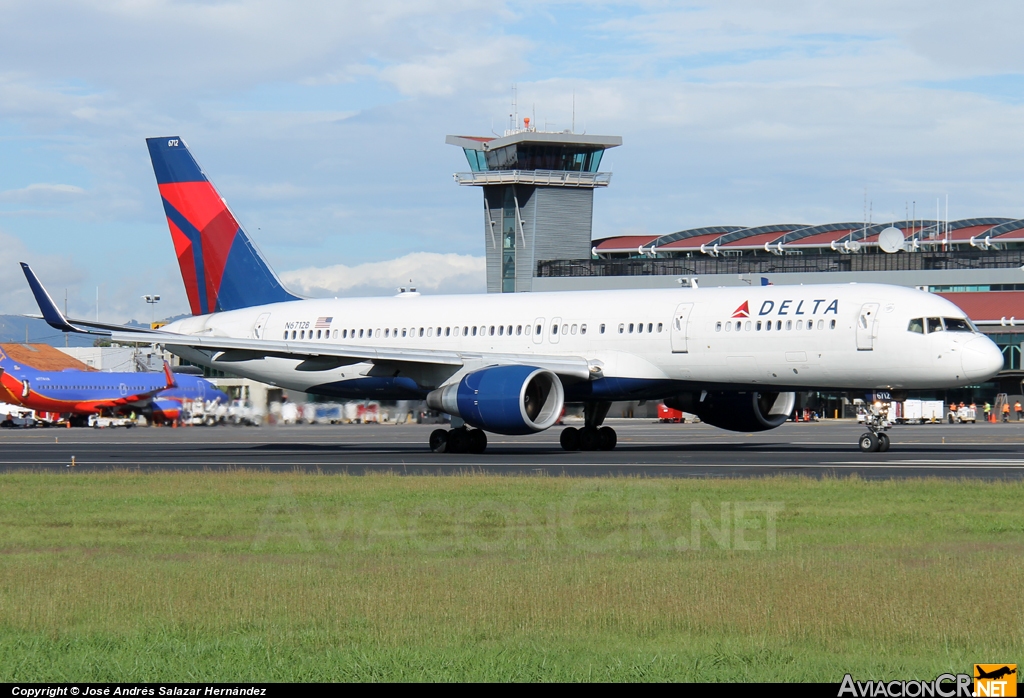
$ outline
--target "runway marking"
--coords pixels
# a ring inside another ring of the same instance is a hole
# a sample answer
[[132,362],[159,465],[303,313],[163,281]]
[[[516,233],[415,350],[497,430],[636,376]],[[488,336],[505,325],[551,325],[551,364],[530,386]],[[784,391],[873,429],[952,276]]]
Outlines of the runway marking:
[[[642,462],[622,463],[592,462],[465,462],[453,461],[400,463],[375,461],[355,461],[337,462],[315,461],[262,461],[258,462],[210,461],[183,463],[179,461],[112,462],[108,461],[85,461],[78,458],[76,467],[109,465],[143,467],[148,466],[176,466],[192,470],[203,467],[216,467],[231,466],[243,468],[259,468],[267,466],[324,466],[335,467],[368,466],[399,468],[417,467],[460,466],[471,468],[507,467],[536,468],[606,468],[629,467],[655,468],[766,469],[823,469],[832,468],[855,469],[918,469],[923,465],[933,469],[960,470],[1024,470],[1024,461],[1012,461],[1007,464],[970,464],[946,461],[901,461],[877,463],[860,463],[849,461],[811,464],[699,463],[646,463]],[[68,466],[67,459],[52,461],[8,461],[0,463],[0,467],[14,465],[43,466]]]

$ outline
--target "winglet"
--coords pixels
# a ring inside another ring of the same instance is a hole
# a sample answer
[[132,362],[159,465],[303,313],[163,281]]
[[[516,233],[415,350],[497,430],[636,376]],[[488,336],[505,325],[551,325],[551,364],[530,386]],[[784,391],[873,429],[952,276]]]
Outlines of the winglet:
[[66,332],[75,332],[88,333],[88,330],[82,329],[70,324],[66,319],[27,263],[21,262],[21,266],[45,321],[53,328]]
[[164,364],[164,370],[165,376],[167,383],[166,389],[174,388],[178,387],[177,386],[176,380],[169,364],[165,359]]

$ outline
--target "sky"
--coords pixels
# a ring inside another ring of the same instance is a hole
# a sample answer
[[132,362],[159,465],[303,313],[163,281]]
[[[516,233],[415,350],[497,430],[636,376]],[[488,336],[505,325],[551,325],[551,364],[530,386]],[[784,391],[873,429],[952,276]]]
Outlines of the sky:
[[110,322],[150,318],[143,294],[162,295],[157,315],[175,316],[189,309],[145,148],[146,136],[181,136],[285,283],[302,295],[388,295],[410,278],[425,293],[484,291],[482,198],[479,189],[455,185],[451,174],[469,169],[460,150],[444,143],[446,134],[487,135],[507,128],[513,84],[517,85],[518,111],[542,128],[622,136],[624,145],[606,153],[601,169],[614,173],[610,187],[595,192],[594,235],[662,234],[696,226],[861,221],[867,197],[874,222],[902,219],[910,206],[928,217],[949,197],[949,217],[1000,216],[1024,218],[1024,41],[1024,3],[910,1],[560,2],[479,2],[475,0],[332,1],[0,0],[0,314],[35,312],[17,261],[31,262],[53,296],[79,318],[99,315]]

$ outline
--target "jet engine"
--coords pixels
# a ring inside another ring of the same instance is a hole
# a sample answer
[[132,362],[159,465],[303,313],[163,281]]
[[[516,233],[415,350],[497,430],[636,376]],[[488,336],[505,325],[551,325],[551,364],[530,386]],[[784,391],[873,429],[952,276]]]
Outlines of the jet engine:
[[472,426],[483,430],[506,435],[522,435],[542,431],[554,425],[560,417],[564,403],[564,389],[557,375],[547,370],[529,366],[511,365],[486,368],[468,374],[460,381],[430,392],[426,399],[429,407],[461,418]]
[[666,407],[695,414],[704,422],[723,429],[740,432],[763,431],[779,427],[787,420],[795,407],[796,397],[794,392],[752,392],[719,392],[685,393],[677,395],[665,400]]

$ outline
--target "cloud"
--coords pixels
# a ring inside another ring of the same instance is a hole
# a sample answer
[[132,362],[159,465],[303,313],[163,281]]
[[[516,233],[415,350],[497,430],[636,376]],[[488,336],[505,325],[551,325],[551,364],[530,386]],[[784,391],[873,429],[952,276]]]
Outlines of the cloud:
[[504,87],[515,75],[520,74],[526,67],[524,56],[528,54],[531,43],[520,37],[498,37],[482,45],[474,45],[439,54],[420,56],[415,60],[388,67],[380,71],[381,78],[395,86],[403,95],[447,96],[468,89],[492,89]]
[[290,288],[305,295],[316,296],[340,295],[345,296],[386,295],[394,294],[399,287],[413,286],[421,292],[444,293],[477,293],[485,291],[485,258],[467,255],[418,252],[392,260],[366,263],[354,266],[338,265],[326,267],[310,267],[282,273],[282,281]]
[[49,200],[84,194],[85,190],[78,186],[66,184],[34,183],[18,189],[0,191],[0,201],[28,201]]

